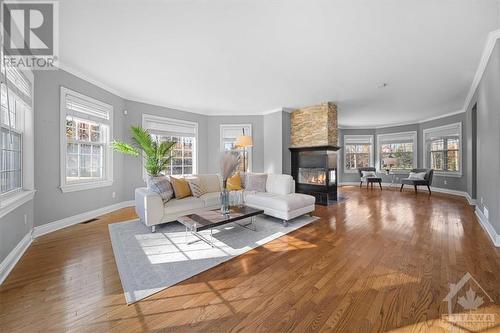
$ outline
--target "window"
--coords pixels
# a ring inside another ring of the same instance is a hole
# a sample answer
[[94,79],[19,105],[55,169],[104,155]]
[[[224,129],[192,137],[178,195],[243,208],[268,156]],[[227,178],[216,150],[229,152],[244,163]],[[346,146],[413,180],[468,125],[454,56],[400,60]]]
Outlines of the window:
[[143,117],[143,127],[149,131],[154,138],[160,142],[165,141],[173,141],[177,143],[172,150],[172,158],[169,165],[165,171],[166,175],[188,175],[197,173],[197,138],[198,124],[194,122],[185,121],[149,115],[144,114]]
[[112,185],[112,153],[109,146],[111,135],[111,128],[113,107],[109,105],[61,86],[61,126],[62,130],[61,137],[61,190],[65,192],[108,186]]
[[30,71],[20,71],[15,68],[5,68],[1,65],[0,70],[0,188],[0,217],[8,213],[34,197],[34,155],[32,98],[33,76]]
[[404,133],[382,134],[377,136],[378,148],[377,158],[378,158],[377,166],[380,170],[387,169],[406,171],[408,171],[417,166],[417,132],[402,132]]
[[[9,96],[7,96],[7,88],[3,83],[1,86],[1,102],[2,114],[0,125],[1,144],[0,148],[1,156],[0,181],[0,194],[5,195],[22,189],[22,152],[23,154],[22,144],[23,128],[21,119],[27,107],[12,91],[9,91]],[[10,107],[7,107],[8,100]]]
[[461,139],[462,127],[461,122],[440,127],[425,129],[424,132],[424,145],[425,149],[424,156],[424,167],[434,169],[437,174],[441,174],[461,176]]
[[[220,127],[220,151],[228,151],[233,150],[238,152],[241,156],[240,161],[239,171],[244,171],[245,168],[244,165],[246,163],[248,172],[252,170],[252,147],[248,147],[245,149],[235,147],[236,139],[244,133],[245,135],[252,136],[252,124],[221,124]],[[247,154],[244,156],[245,152]]]
[[373,135],[344,135],[344,172],[357,172],[357,169],[363,167],[369,167],[373,165]]

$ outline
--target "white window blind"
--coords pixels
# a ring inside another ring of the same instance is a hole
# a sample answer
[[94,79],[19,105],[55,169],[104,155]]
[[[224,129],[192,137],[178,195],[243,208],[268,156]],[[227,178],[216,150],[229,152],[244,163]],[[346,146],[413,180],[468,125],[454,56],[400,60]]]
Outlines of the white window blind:
[[188,175],[197,173],[197,143],[198,123],[176,119],[143,114],[143,128],[147,129],[152,135],[155,140],[162,141],[172,141],[176,143],[172,150],[172,158],[169,165],[165,171],[166,175]]
[[82,95],[72,91],[66,90],[65,93],[65,101],[66,115],[96,121],[109,120],[112,106]]

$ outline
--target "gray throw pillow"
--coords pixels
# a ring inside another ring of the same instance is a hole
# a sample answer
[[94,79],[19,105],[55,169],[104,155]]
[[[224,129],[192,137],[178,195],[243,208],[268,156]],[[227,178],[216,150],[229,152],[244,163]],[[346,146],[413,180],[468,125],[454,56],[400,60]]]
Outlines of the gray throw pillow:
[[174,195],[173,189],[170,182],[166,176],[160,175],[162,176],[152,177],[148,177],[147,179],[147,183],[148,189],[149,189],[154,192],[159,194],[163,200],[164,203],[170,200]]
[[267,174],[252,174],[248,173],[246,176],[245,183],[245,190],[249,191],[266,192],[266,188]]

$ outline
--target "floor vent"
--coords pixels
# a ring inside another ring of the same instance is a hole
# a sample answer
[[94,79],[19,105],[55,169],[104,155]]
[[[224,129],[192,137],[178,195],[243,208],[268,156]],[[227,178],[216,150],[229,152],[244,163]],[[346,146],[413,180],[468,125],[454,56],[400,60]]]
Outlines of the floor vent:
[[91,223],[92,222],[100,220],[98,218],[94,218],[92,219],[91,219],[81,222],[83,224]]

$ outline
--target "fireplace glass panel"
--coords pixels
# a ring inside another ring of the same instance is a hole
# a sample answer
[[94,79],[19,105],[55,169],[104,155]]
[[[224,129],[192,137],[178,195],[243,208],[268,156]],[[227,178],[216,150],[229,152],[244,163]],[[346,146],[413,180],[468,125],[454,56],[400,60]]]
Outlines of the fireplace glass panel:
[[320,185],[326,185],[326,170],[321,168],[299,168],[298,175],[299,183],[303,184]]

